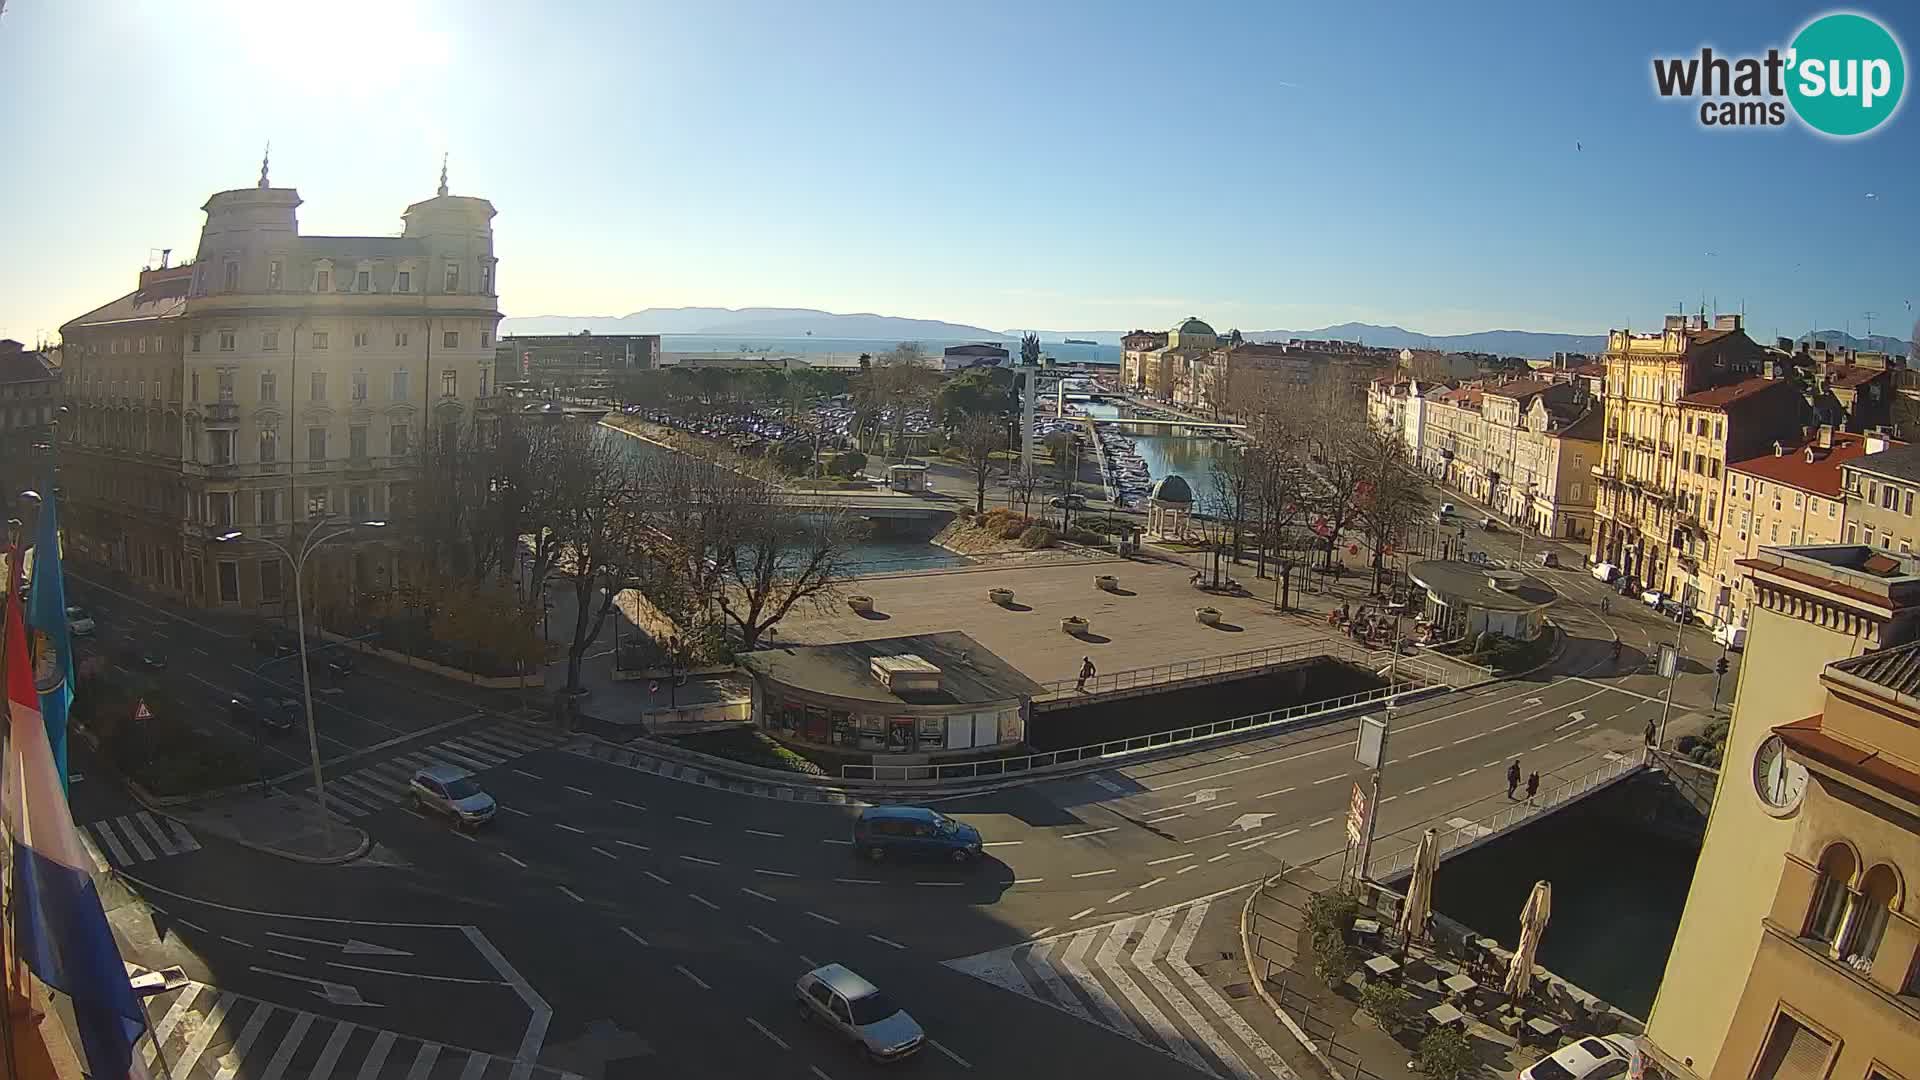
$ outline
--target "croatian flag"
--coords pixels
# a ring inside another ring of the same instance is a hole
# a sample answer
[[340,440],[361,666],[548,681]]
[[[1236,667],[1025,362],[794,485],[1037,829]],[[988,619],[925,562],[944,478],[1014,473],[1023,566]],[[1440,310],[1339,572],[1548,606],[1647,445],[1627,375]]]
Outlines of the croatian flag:
[[133,1047],[147,1027],[89,872],[91,861],[75,830],[59,774],[55,768],[29,658],[19,598],[19,550],[12,551],[13,580],[5,601],[4,652],[9,729],[0,782],[0,821],[12,846],[11,904],[15,947],[37,979],[69,997],[91,1078],[144,1080],[145,1070]]
[[67,619],[53,474],[49,466],[39,515],[28,623],[34,637],[33,661],[36,685],[54,767],[61,780],[63,793],[68,788],[68,715],[74,687],[72,650]]

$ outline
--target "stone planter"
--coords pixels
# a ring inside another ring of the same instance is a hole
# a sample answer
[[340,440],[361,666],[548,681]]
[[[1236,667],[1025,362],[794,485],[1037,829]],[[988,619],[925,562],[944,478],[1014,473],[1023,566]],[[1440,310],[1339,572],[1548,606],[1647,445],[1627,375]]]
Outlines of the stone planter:
[[1119,586],[1117,575],[1096,575],[1093,580],[1095,589],[1111,592],[1117,590]]
[[874,601],[871,596],[860,594],[854,594],[847,597],[847,604],[852,611],[861,614],[871,614],[874,609]]
[[1200,607],[1195,610],[1195,617],[1198,622],[1204,625],[1214,626],[1219,624],[1222,618],[1222,614],[1218,609],[1211,607]]
[[1090,629],[1090,623],[1087,619],[1075,616],[1071,616],[1062,619],[1060,625],[1062,632],[1075,636],[1086,634]]
[[987,591],[988,600],[996,605],[1005,606],[1011,605],[1014,600],[1014,590],[1005,588],[992,588]]

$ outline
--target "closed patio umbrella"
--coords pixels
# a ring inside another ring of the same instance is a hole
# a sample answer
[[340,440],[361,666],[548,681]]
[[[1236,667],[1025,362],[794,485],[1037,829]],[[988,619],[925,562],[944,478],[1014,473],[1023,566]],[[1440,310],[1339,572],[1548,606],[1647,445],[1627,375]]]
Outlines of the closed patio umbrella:
[[1538,947],[1551,913],[1551,887],[1549,881],[1536,881],[1521,914],[1521,933],[1509,966],[1502,990],[1513,1000],[1518,1001],[1529,992]]
[[1432,892],[1438,856],[1437,845],[1437,829],[1431,827],[1425,831],[1416,854],[1399,925],[1403,946],[1423,936],[1432,908]]

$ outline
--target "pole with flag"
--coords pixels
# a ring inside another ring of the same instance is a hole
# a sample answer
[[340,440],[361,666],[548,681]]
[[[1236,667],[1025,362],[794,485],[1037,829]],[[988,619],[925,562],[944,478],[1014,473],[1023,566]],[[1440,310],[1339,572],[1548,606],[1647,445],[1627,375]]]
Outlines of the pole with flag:
[[10,554],[11,577],[1,627],[9,735],[0,765],[0,818],[12,859],[8,918],[13,945],[35,978],[70,999],[79,1037],[93,1080],[144,1080],[146,1072],[133,1047],[147,1028],[89,870],[92,864],[73,825],[61,774],[56,770],[29,655],[19,595],[20,552],[16,544]]
[[65,794],[68,782],[68,716],[74,687],[72,652],[66,609],[51,449],[46,458],[46,478],[40,494],[30,605],[26,621],[32,633],[32,669],[55,770]]

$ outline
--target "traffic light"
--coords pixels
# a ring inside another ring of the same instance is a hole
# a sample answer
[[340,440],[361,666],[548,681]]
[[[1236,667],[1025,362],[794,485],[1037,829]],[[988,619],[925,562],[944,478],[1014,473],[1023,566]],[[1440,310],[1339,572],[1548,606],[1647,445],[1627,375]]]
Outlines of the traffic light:
[[1717,660],[1715,669],[1717,675],[1723,675],[1727,673],[1729,666],[1728,660],[1724,655]]

